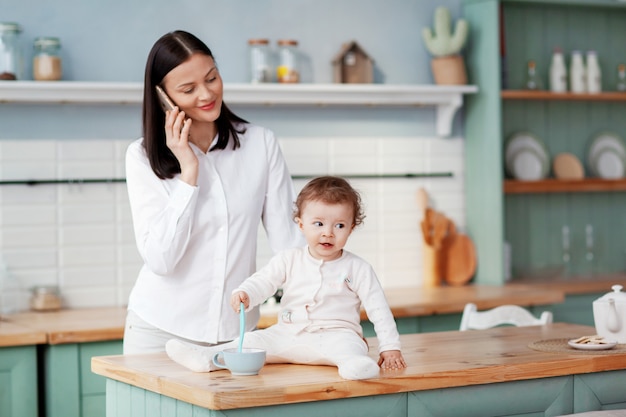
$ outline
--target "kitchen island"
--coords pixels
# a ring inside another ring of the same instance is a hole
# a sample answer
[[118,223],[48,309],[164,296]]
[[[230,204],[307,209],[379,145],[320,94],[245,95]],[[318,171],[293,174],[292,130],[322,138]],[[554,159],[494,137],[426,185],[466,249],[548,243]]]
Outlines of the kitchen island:
[[[554,416],[575,412],[612,408],[626,408],[626,346],[619,345],[611,351],[580,351],[568,348],[565,340],[596,333],[593,327],[563,323],[555,323],[547,326],[505,327],[476,331],[454,331],[423,334],[402,335],[403,352],[409,367],[401,371],[381,372],[380,378],[362,381],[341,380],[334,367],[281,364],[267,364],[257,376],[232,376],[227,369],[210,373],[194,373],[172,361],[164,353],[137,355],[96,357],[92,359],[92,371],[107,378],[107,417],[164,415],[173,416],[318,416],[325,415],[358,416],[494,416],[537,415]],[[564,343],[563,350],[557,353],[537,350],[528,346],[539,341],[559,341]],[[376,340],[369,339],[371,356],[376,357]]]

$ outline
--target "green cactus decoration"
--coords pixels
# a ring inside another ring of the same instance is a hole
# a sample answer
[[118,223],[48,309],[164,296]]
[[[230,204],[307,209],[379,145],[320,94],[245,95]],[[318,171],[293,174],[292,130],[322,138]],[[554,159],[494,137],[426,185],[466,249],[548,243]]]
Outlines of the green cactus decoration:
[[459,19],[456,24],[454,34],[451,33],[451,19],[449,9],[445,7],[438,7],[435,11],[434,15],[435,31],[434,36],[430,28],[423,28],[422,34],[426,47],[432,55],[438,57],[458,54],[465,44],[468,33],[468,23],[463,19]]

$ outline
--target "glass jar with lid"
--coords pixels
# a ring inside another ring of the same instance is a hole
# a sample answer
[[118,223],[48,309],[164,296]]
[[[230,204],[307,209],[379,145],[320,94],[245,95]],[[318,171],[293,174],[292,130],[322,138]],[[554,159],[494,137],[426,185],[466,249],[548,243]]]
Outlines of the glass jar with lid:
[[0,80],[17,80],[22,79],[23,61],[19,36],[21,29],[17,23],[9,22],[0,22]]
[[249,48],[250,82],[255,83],[266,83],[272,81],[271,68],[272,68],[271,61],[271,53],[268,39],[250,39],[248,42]]
[[300,75],[298,61],[298,42],[290,39],[282,39],[278,41],[279,55],[279,63],[277,69],[277,81],[281,83],[298,83],[300,79]]
[[55,37],[40,37],[35,39],[34,44],[33,71],[33,79],[40,81],[51,81],[60,80],[62,76],[62,61],[59,54],[61,46],[60,40]]
[[36,286],[32,288],[32,296],[30,302],[32,311],[55,311],[61,309],[62,305],[61,297],[57,286],[51,285],[53,286]]

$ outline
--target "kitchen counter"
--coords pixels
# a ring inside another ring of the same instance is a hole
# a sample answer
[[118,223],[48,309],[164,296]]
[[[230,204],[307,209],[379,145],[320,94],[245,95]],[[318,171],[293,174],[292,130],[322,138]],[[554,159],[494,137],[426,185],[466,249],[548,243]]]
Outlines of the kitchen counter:
[[109,307],[107,308],[79,309],[67,309],[51,312],[25,312],[4,316],[8,323],[25,327],[44,335],[44,340],[39,342],[51,345],[116,340],[121,340],[123,336],[126,313],[126,307]]
[[32,328],[0,319],[0,347],[26,346],[46,343],[46,334],[44,331],[34,330]]
[[[446,286],[432,288],[412,287],[386,289],[385,293],[395,318],[417,317],[461,313],[467,301],[475,303],[479,310],[491,308],[503,304],[515,304],[528,307],[563,303],[565,295],[586,292],[609,292],[612,284],[626,285],[626,277],[617,275],[615,279],[596,281],[559,281],[547,283],[508,284],[503,286],[468,285],[456,287]],[[33,337],[33,344],[46,343],[50,345],[115,340],[122,340],[126,313],[126,307],[105,307],[89,309],[66,309],[55,312],[26,312],[8,315],[0,323],[0,343],[21,343],[29,337]],[[276,307],[264,307],[258,326],[262,329],[276,323]],[[363,310],[361,318],[366,320],[366,315]],[[29,328],[34,335],[28,337]],[[40,340],[43,332],[45,340]]]
[[592,293],[606,293],[611,292],[612,285],[621,285],[626,288],[626,274],[615,274],[611,275],[603,274],[602,276],[596,277],[581,276],[563,277],[552,277],[548,279],[534,279],[528,278],[518,281],[520,285],[526,286],[530,286],[537,289],[554,290],[562,291],[567,295],[585,294]]
[[[115,381],[203,408],[218,410],[273,406],[340,399],[445,389],[488,384],[500,385],[504,382],[532,380],[626,369],[626,351],[622,349],[608,354],[593,354],[572,349],[566,353],[549,353],[531,349],[528,344],[542,340],[569,339],[596,333],[593,327],[562,323],[555,323],[547,326],[505,327],[476,331],[456,331],[401,335],[402,347],[408,367],[401,371],[381,372],[381,378],[362,381],[350,381],[340,378],[335,367],[282,364],[267,364],[257,376],[235,377],[225,370],[208,373],[194,373],[172,361],[163,353],[141,355],[96,357],[92,359],[92,371]],[[112,383],[107,389],[108,401],[122,409],[117,392],[122,392],[119,385]],[[368,339],[371,357],[376,357],[376,339]],[[535,388],[547,395],[548,380]],[[626,391],[620,389],[620,401],[626,401]],[[569,382],[562,379],[554,379],[560,384]],[[268,415],[277,408],[267,407]],[[370,401],[364,406],[375,404]],[[198,414],[210,416],[219,414]]]
[[[502,286],[468,285],[462,286],[444,286],[432,288],[414,287],[385,289],[385,294],[393,314],[395,318],[428,316],[442,314],[461,313],[466,303],[471,302],[475,303],[479,310],[491,308],[504,304],[515,304],[527,307],[560,303],[564,301],[564,292],[558,289],[550,289],[538,288],[528,285],[521,285],[513,284]],[[259,323],[260,328],[268,327],[276,322],[275,314],[263,314]],[[363,310],[360,315],[362,320],[368,318]]]

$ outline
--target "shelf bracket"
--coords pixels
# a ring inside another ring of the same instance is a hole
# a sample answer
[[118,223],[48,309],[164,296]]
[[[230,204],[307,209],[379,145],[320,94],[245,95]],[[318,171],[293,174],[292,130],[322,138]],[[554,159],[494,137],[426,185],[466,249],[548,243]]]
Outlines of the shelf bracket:
[[447,137],[451,135],[454,116],[458,110],[462,105],[463,98],[462,94],[457,94],[450,97],[450,100],[446,103],[437,105],[436,110],[436,131],[438,136]]

